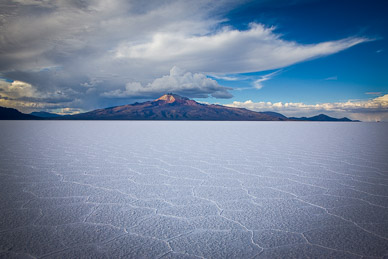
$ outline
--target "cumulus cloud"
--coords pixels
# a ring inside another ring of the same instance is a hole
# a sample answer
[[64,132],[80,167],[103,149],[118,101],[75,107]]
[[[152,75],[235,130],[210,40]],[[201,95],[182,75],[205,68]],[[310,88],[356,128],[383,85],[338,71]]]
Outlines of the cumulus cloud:
[[4,80],[0,80],[0,106],[10,107],[15,108],[21,111],[30,112],[36,110],[44,110],[47,108],[52,109],[66,106],[67,105],[76,105],[80,102],[75,96],[70,97],[71,91],[73,90],[69,89],[62,91],[58,90],[58,91],[52,93],[44,92],[40,92],[37,88],[30,84],[25,82],[15,80],[10,82]]
[[5,82],[7,81],[0,80],[0,93],[3,97],[7,97],[8,99],[12,99],[26,97],[36,97],[37,93],[36,89],[32,87],[32,85],[21,81]]
[[320,113],[324,113],[338,117],[342,117],[346,116],[350,118],[369,121],[384,120],[388,120],[388,94],[370,100],[362,101],[353,101],[329,103],[313,104],[296,103],[290,102],[285,103],[279,102],[274,103],[270,102],[254,102],[250,100],[243,102],[239,102],[235,101],[227,106],[243,108],[256,111],[273,111],[282,113],[287,116],[312,116]]
[[190,96],[200,98],[208,97],[210,95],[216,98],[230,98],[234,96],[227,91],[232,89],[221,86],[214,80],[207,77],[204,74],[187,72],[175,66],[170,70],[170,74],[156,79],[153,82],[143,86],[140,82],[135,82],[127,83],[124,90],[120,89],[102,93],[102,96],[113,98],[123,98],[140,96],[138,97],[153,97],[162,95],[168,92],[172,92],[186,96]]
[[[297,42],[284,40],[274,29],[261,24],[252,23],[247,29],[236,29],[224,25],[224,14],[242,2],[229,0],[217,1],[206,0],[190,1],[169,0],[165,1],[152,0],[148,1],[100,0],[73,1],[57,0],[5,0],[0,5],[0,76],[9,80],[25,82],[35,89],[36,93],[55,96],[59,93],[64,97],[74,99],[71,104],[87,110],[117,104],[123,96],[131,97],[133,102],[138,96],[148,95],[157,89],[178,88],[163,78],[174,65],[195,75],[220,75],[276,69],[307,60],[335,53],[369,40],[360,36],[313,44],[301,44]],[[229,93],[208,79],[206,85],[200,86],[180,87],[181,92],[190,97],[206,96],[211,95],[217,98],[231,97]],[[166,87],[156,84],[162,81],[170,85]]]

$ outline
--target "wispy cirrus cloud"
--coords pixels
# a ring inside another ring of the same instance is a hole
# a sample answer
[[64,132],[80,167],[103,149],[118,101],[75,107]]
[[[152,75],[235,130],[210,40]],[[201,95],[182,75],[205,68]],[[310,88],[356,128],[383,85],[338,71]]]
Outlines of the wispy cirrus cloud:
[[323,80],[330,81],[337,81],[338,80],[338,76],[330,76],[332,77],[328,77]]
[[381,92],[367,92],[364,94],[371,95],[380,95],[383,93]]
[[247,30],[238,30],[227,27],[224,27],[208,35],[198,35],[182,34],[169,32],[161,33],[157,33],[147,42],[136,44],[132,42],[122,42],[114,51],[115,57],[121,59],[149,61],[155,64],[165,64],[176,65],[184,68],[190,71],[200,71],[206,73],[243,73],[276,69],[314,58],[332,54],[369,40],[368,38],[354,37],[315,44],[297,44],[299,43],[284,40],[274,32],[274,28],[268,28],[261,24],[251,23]]
[[253,82],[253,84],[254,88],[259,89],[261,89],[263,86],[263,82],[267,81],[271,79],[280,73],[281,73],[281,70],[277,70],[277,71],[261,76],[261,77]]
[[239,76],[235,75],[220,75],[210,74],[209,76],[216,79],[227,81],[233,81],[244,80],[248,78],[246,77]]

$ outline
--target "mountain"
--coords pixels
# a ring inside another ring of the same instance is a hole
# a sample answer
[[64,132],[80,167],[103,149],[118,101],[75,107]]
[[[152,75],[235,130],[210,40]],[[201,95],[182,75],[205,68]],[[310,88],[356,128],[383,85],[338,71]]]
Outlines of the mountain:
[[46,118],[54,118],[63,116],[58,114],[46,112],[42,111],[38,112],[33,112],[29,114],[37,117]]
[[0,120],[87,120],[199,120],[222,121],[314,121],[338,121],[351,122],[352,120],[345,118],[338,119],[322,114],[311,117],[300,117],[302,118],[292,117],[288,118],[282,114],[270,111],[262,112],[256,112],[245,109],[212,104],[202,104],[188,98],[169,93],[162,96],[156,100],[113,107],[103,109],[99,109],[84,113],[63,116],[56,114],[45,112],[34,112],[30,114],[23,114],[15,109],[0,107]]
[[0,120],[36,120],[41,119],[41,118],[31,115],[22,113],[15,109],[11,108],[0,107]]
[[[328,116],[324,114],[319,114],[319,115],[311,117],[303,117],[299,118],[295,117],[289,117],[290,120],[299,121],[330,121],[347,122],[351,122],[354,120],[351,120],[345,117],[339,119]],[[353,121],[356,122],[358,121]]]
[[289,119],[288,118],[282,114],[276,112],[268,111],[264,111],[266,112],[261,112],[261,113],[269,115],[275,117],[285,120]]
[[211,104],[202,104],[188,98],[173,94],[166,94],[155,100],[141,103],[137,103],[114,107],[96,110],[80,114],[64,116],[54,119],[67,119],[90,120],[205,120],[228,121],[274,121],[287,120],[263,113],[251,111],[246,109],[229,107]]

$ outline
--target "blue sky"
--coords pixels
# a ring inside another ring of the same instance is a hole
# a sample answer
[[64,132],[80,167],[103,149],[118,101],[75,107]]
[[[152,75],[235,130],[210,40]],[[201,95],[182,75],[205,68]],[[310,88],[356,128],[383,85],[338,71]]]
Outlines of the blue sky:
[[382,0],[361,1],[281,0],[235,1],[230,0],[214,1],[207,0],[193,1],[181,1],[177,0],[159,1],[88,0],[84,1],[8,0],[0,3],[1,32],[0,43],[0,106],[13,107],[25,112],[44,111],[66,114],[154,99],[167,92],[173,92],[202,102],[215,103],[261,111],[277,111],[289,116],[310,116],[322,113],[337,117],[346,117],[367,121],[388,120],[388,61],[387,54],[388,20],[385,16],[388,10],[388,4]]
[[[387,36],[388,20],[386,16],[388,3],[384,1],[307,1],[292,5],[278,4],[269,2],[266,6],[258,2],[248,3],[230,12],[227,16],[229,20],[225,23],[238,28],[244,28],[252,21],[276,27],[275,32],[281,34],[283,39],[309,44],[339,39],[358,35],[372,40],[332,55],[303,62],[279,69],[279,73],[269,80],[262,83],[263,87],[258,91],[256,89],[234,92],[235,100],[242,101],[249,99],[256,101],[264,100],[274,102],[302,102],[309,104],[324,102],[342,102],[351,99],[365,99],[373,97],[372,93],[386,94],[388,90],[388,75]],[[221,84],[233,87],[249,87],[255,79],[263,75],[273,72],[273,70],[235,76],[247,80],[233,81],[216,80]]]

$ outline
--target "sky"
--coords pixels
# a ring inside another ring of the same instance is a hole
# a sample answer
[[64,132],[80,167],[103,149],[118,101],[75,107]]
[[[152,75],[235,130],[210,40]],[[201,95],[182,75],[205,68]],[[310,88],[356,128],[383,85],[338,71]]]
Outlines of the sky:
[[384,0],[297,0],[217,1],[207,0],[185,1],[167,0],[131,1],[109,0],[2,0],[0,4],[0,106],[15,108],[23,112],[42,111],[69,114],[155,99],[169,91],[206,103],[214,103],[260,111],[276,111],[288,116],[311,116],[323,113],[335,117],[347,117],[364,121],[388,121],[388,17],[388,2]]

